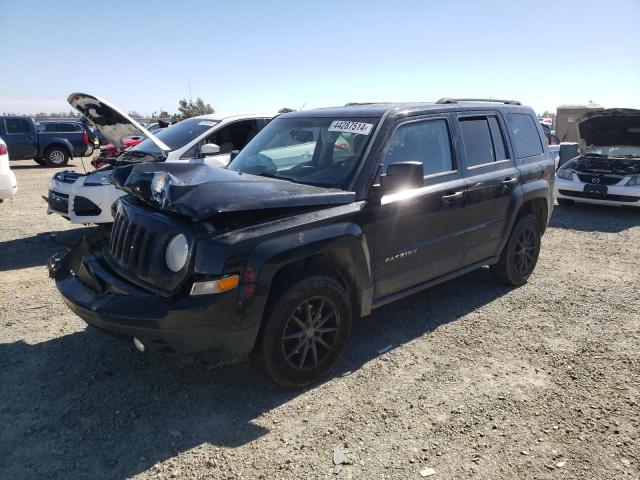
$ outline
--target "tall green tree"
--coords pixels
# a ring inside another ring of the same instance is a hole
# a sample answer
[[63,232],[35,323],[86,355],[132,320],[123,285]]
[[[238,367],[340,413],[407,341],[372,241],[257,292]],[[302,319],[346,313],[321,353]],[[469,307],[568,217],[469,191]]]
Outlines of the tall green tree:
[[297,110],[288,107],[284,107],[279,110],[278,109],[278,113],[284,113],[293,112]]
[[179,101],[179,105],[178,109],[180,113],[180,117],[183,119],[206,114],[211,114],[215,112],[215,109],[209,104],[205,104],[203,100],[199,96],[195,102],[191,100],[182,99]]

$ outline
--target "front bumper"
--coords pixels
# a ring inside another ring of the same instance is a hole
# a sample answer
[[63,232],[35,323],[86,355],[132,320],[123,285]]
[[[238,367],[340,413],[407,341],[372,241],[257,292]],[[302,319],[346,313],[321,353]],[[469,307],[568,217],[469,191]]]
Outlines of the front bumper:
[[234,324],[237,292],[201,296],[165,297],[149,292],[127,282],[111,271],[101,258],[92,254],[92,249],[86,240],[82,239],[78,245],[50,268],[58,289],[69,308],[89,325],[130,340],[134,337],[141,341],[147,351],[187,355],[205,354],[209,357],[218,360],[230,360],[244,356],[252,350],[257,336],[259,325],[246,329],[235,329]]
[[[75,224],[85,224],[92,223],[97,224],[114,222],[111,210],[112,203],[126,193],[111,185],[98,185],[88,186],[84,185],[87,176],[82,175],[73,183],[62,182],[54,178],[50,181],[47,214],[55,213],[63,216]],[[67,201],[66,208],[63,208],[65,197]]]
[[597,197],[585,193],[584,188],[587,183],[581,182],[574,174],[574,180],[563,179],[556,176],[555,189],[555,197],[586,203],[615,206],[631,206],[640,207],[640,186],[612,185],[607,185],[607,195],[604,197]]

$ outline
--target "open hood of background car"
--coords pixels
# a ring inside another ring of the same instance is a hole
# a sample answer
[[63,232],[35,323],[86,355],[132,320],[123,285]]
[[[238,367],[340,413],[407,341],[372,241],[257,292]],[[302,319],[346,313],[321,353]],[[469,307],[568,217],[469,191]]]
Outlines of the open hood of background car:
[[182,214],[196,222],[222,214],[246,212],[265,212],[269,210],[286,210],[315,207],[319,208],[351,203],[355,201],[355,193],[333,188],[328,188],[306,185],[289,181],[248,174],[203,164],[183,163],[146,163],[117,168],[114,172],[113,181],[119,188],[137,197],[146,203],[166,211]]
[[94,96],[82,93],[74,93],[69,96],[67,100],[70,105],[88,119],[109,142],[115,145],[120,149],[126,148],[123,142],[123,138],[135,135],[142,135],[152,140],[161,150],[170,151],[171,149],[165,144],[131,117],[116,108],[105,101]]
[[581,152],[584,153],[588,147],[593,146],[597,147],[602,146],[640,146],[640,110],[630,109],[606,109],[588,113],[578,121],[577,127],[579,143]]

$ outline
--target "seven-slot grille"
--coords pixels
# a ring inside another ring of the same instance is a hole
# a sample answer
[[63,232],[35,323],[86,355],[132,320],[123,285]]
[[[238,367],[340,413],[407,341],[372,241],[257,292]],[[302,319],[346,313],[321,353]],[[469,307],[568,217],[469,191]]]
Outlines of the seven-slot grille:
[[124,214],[118,212],[113,225],[109,243],[109,250],[114,259],[123,266],[129,269],[137,271],[140,275],[148,272],[151,258],[156,238],[156,233],[130,221]]

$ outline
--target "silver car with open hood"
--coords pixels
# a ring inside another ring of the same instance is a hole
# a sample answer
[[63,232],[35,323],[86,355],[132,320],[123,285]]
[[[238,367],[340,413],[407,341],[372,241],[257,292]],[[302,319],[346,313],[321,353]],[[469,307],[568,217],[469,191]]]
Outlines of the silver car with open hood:
[[607,205],[640,207],[640,110],[615,108],[588,113],[578,122],[578,131],[580,155],[564,164],[558,171],[555,187],[555,194],[559,205],[568,205],[578,202]]

